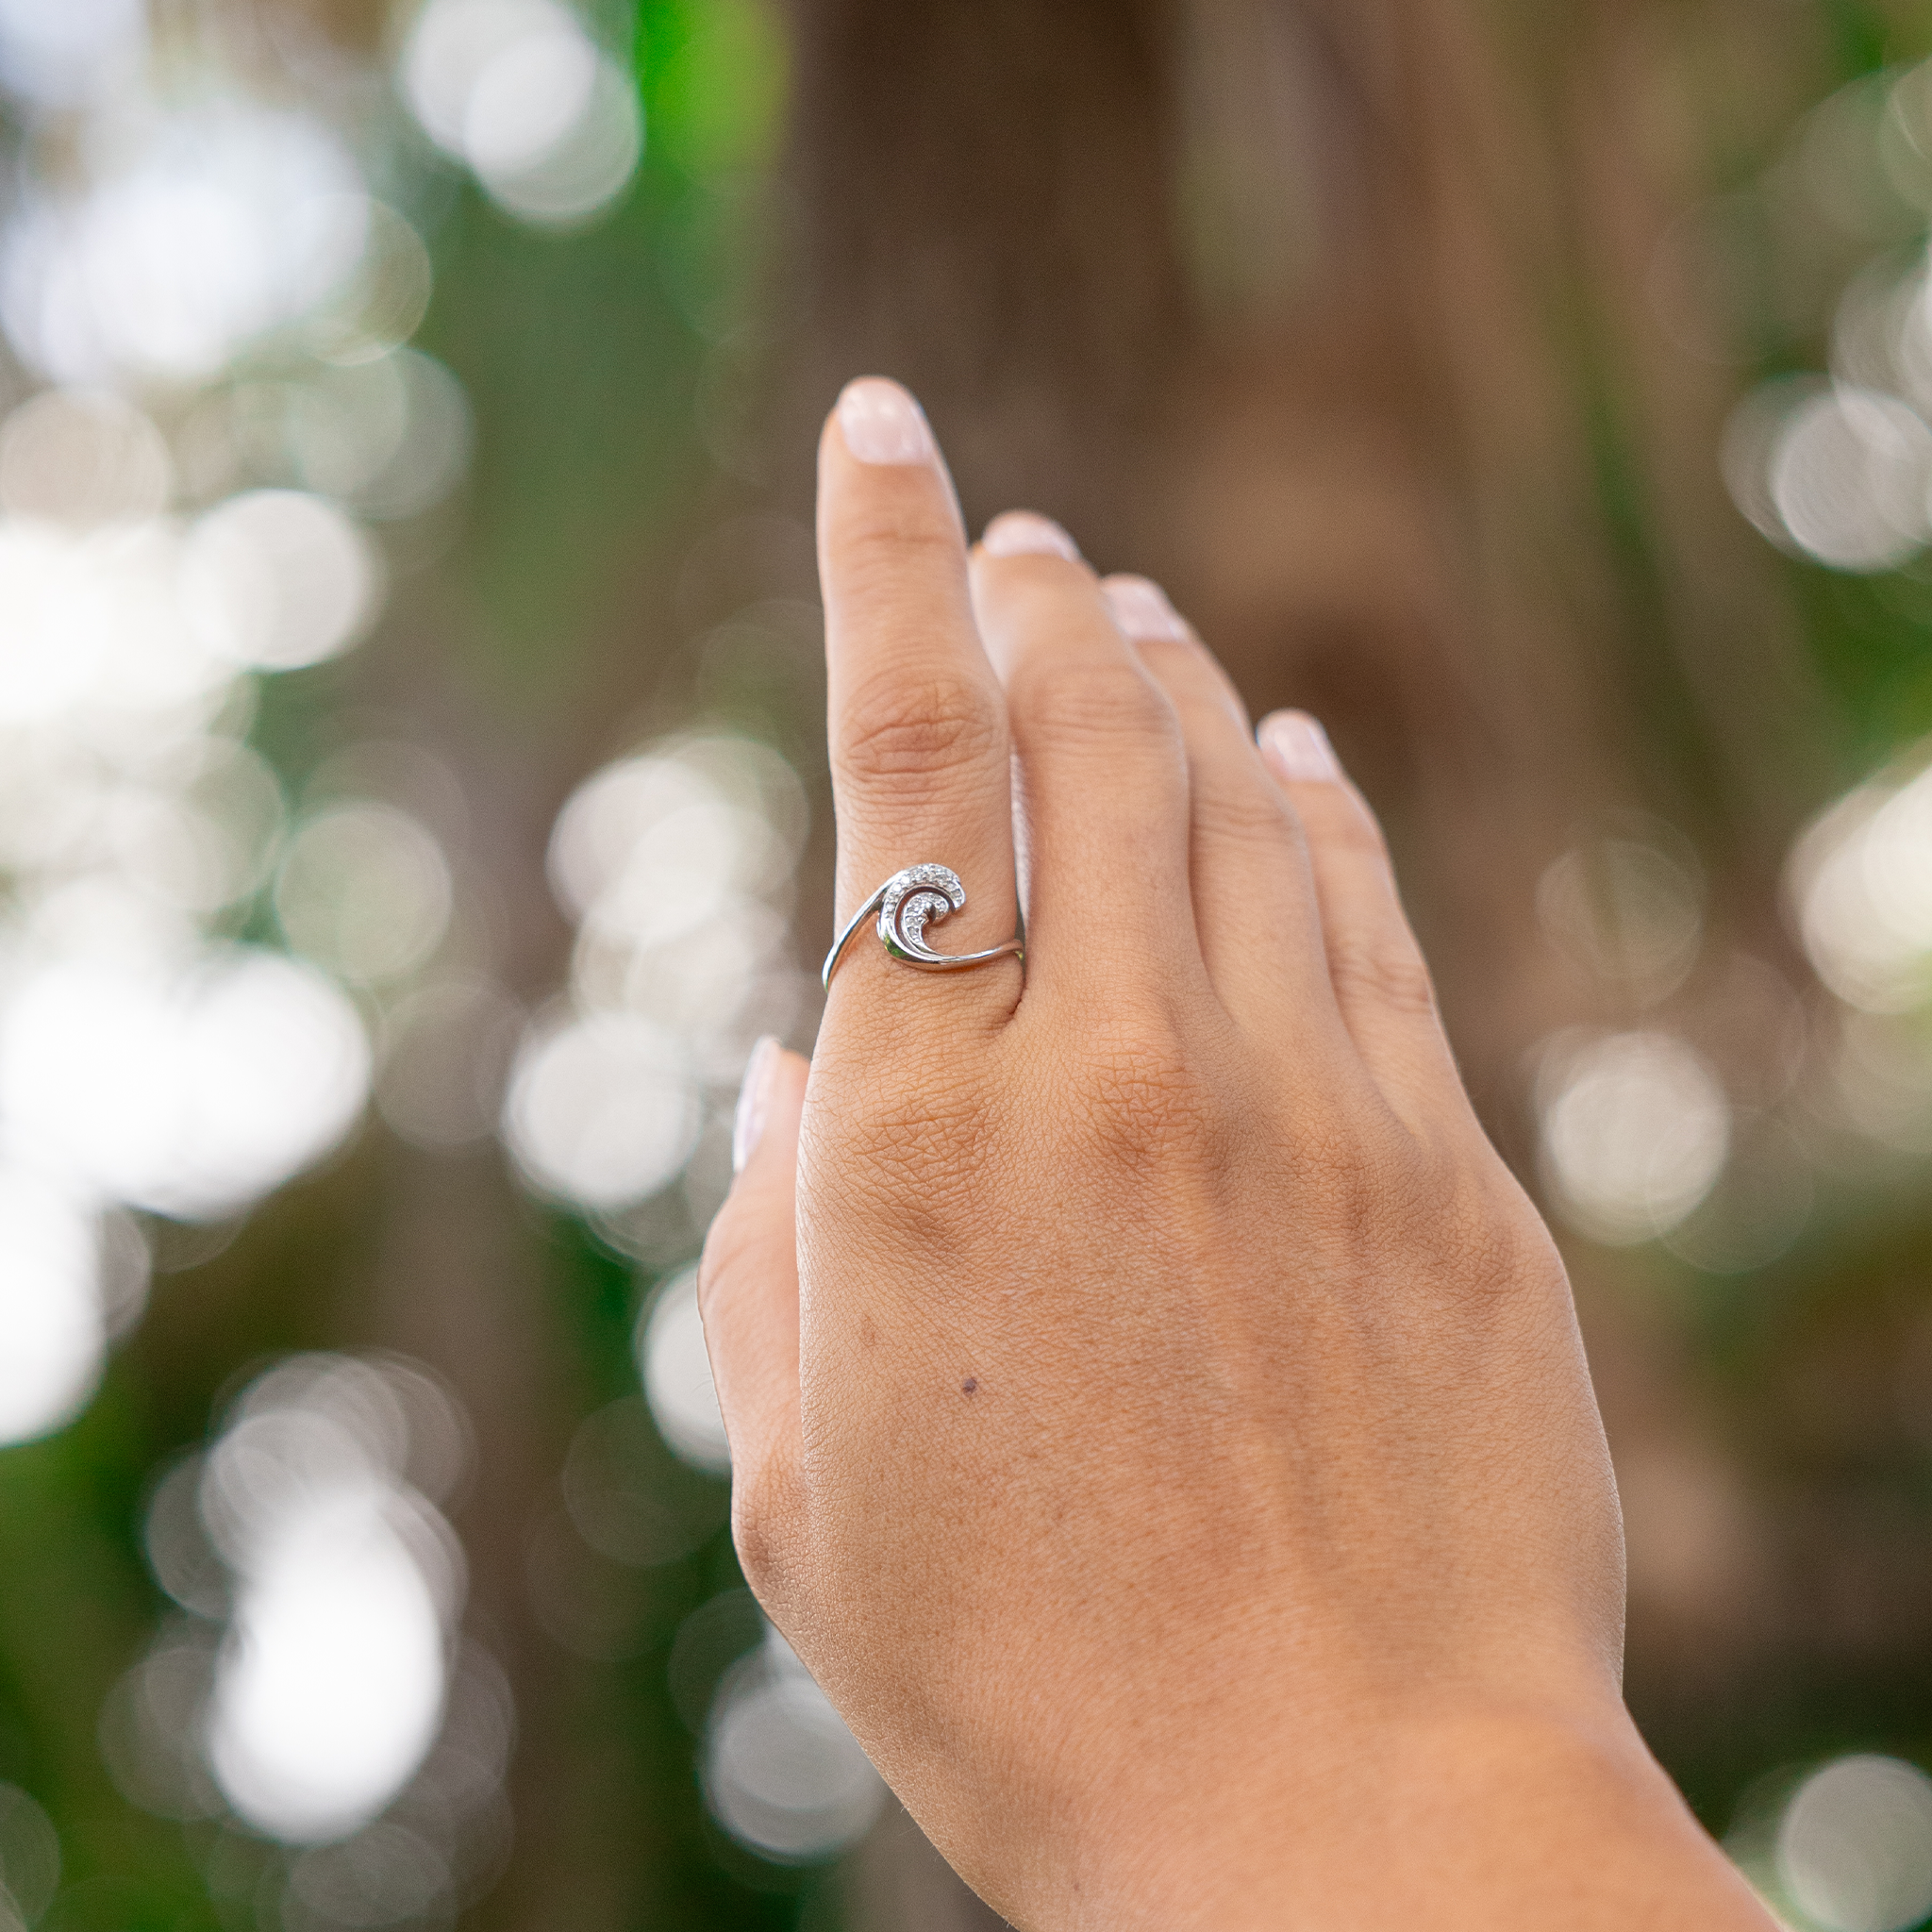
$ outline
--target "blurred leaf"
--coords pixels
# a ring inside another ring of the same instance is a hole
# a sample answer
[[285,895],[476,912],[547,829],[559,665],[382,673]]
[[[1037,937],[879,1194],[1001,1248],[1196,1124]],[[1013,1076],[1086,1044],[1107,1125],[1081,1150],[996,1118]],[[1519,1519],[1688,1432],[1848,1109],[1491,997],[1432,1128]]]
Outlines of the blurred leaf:
[[687,174],[694,176],[769,165],[782,133],[790,71],[789,43],[775,10],[763,0],[646,0],[638,21],[638,70],[646,113],[647,141]]

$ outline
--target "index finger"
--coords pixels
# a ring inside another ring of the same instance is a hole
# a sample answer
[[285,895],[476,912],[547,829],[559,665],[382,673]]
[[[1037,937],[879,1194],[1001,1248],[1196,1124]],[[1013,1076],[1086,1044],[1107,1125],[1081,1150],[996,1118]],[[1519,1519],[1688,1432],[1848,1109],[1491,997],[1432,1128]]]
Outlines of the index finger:
[[[925,934],[928,945],[952,955],[991,949],[1013,936],[1016,920],[1008,743],[1005,697],[978,638],[970,600],[963,533],[951,485],[924,415],[908,391],[882,377],[849,383],[825,426],[820,444],[819,552],[826,626],[831,763],[839,836],[837,930],[891,877],[906,868],[935,863],[955,872],[966,891],[966,905]],[[865,926],[860,926],[834,973],[827,1015],[862,1011],[891,1027],[911,1003],[943,1000],[950,1023],[1000,1024],[1012,1012],[1018,970],[1007,960],[933,980],[891,958]]]

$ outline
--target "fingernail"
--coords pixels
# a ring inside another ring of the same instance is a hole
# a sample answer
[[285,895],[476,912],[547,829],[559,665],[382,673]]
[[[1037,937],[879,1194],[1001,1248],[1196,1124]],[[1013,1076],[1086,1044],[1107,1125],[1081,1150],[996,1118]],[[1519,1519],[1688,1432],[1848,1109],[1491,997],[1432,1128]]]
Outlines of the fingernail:
[[867,464],[907,466],[930,461],[936,447],[928,424],[917,401],[903,386],[883,377],[862,377],[846,385],[836,407],[841,432],[851,456]]
[[760,1038],[754,1046],[745,1070],[734,1119],[732,1159],[734,1174],[742,1171],[755,1151],[765,1125],[770,1090],[779,1049],[777,1038],[769,1035]]
[[1341,776],[1341,768],[1322,724],[1304,711],[1278,711],[1263,720],[1257,734],[1261,748],[1282,778],[1295,782],[1333,782]]
[[1117,627],[1130,641],[1188,641],[1188,628],[1158,584],[1143,577],[1128,575],[1109,578],[1101,585],[1102,593]]
[[1035,512],[1016,510],[1002,513],[988,525],[982,539],[982,547],[990,556],[1053,555],[1077,561],[1081,556],[1076,544],[1058,524]]

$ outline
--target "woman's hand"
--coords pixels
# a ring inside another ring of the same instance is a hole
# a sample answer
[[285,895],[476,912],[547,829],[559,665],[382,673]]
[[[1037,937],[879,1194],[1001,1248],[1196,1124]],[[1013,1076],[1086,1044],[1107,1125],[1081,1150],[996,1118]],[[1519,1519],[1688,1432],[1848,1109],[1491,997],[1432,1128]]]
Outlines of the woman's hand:
[[1253,738],[1227,678],[1150,584],[1096,580],[1054,525],[1003,517],[969,559],[948,480],[916,404],[873,379],[848,389],[821,445],[821,514],[841,918],[903,866],[950,865],[972,896],[932,939],[956,953],[1008,939],[1024,897],[1027,955],[950,974],[908,971],[862,929],[838,969],[813,1063],[764,1050],[746,1082],[740,1180],[708,1243],[702,1300],[733,1457],[737,1543],[757,1593],[936,1844],[1019,1927],[1764,1926],[1767,1923],[1647,1757],[1621,1705],[1622,1548],[1614,1487],[1560,1262],[1535,1211],[1489,1145],[1463,1095],[1373,818],[1309,719],[1283,713]]

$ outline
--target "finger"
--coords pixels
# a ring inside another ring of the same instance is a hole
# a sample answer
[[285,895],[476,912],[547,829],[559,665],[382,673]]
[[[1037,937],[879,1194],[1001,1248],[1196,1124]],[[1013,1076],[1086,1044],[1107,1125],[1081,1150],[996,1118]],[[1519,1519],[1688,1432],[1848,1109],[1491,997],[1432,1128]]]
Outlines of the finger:
[[1187,752],[1191,803],[1190,874],[1195,924],[1206,969],[1223,1004],[1241,1025],[1259,1036],[1278,1036],[1290,1014],[1304,1040],[1318,1040],[1324,1021],[1339,1041],[1342,1030],[1325,958],[1314,884],[1298,821],[1256,748],[1243,707],[1227,677],[1156,584],[1141,576],[1112,576],[1099,586],[1108,610],[1173,706]]
[[734,1140],[737,1178],[708,1236],[699,1270],[698,1295],[707,1345],[732,1457],[734,1482],[749,1491],[793,1481],[800,1466],[799,1314],[795,1222],[795,1178],[799,1132],[808,1062],[770,1039],[759,1041],[747,1069]]
[[1320,724],[1303,712],[1282,711],[1264,719],[1257,734],[1263,755],[1304,827],[1318,898],[1329,974],[1344,1022],[1373,1076],[1395,1111],[1416,1130],[1441,1120],[1445,1106],[1464,1113],[1468,1105],[1438,1013],[1429,973],[1402,908],[1383,835],[1365,799],[1346,779]]
[[[1015,926],[1009,758],[1004,698],[974,627],[958,512],[934,439],[915,400],[895,382],[865,377],[847,386],[826,425],[820,446],[819,547],[826,622],[832,773],[839,830],[838,905],[840,926],[893,874],[917,864],[939,863],[958,873],[968,903],[928,937],[938,951],[957,954],[991,947],[1012,937]],[[836,1035],[855,1013],[867,1036],[899,1029],[909,1003],[941,1001],[949,1028],[1001,1023],[1010,1014],[1021,981],[1010,961],[938,979],[894,965],[863,928],[840,962],[831,991],[827,1020]]]
[[973,559],[974,598],[986,645],[1004,685],[1015,752],[1028,858],[1028,987],[1116,988],[1165,979],[1190,986],[1205,982],[1188,881],[1188,774],[1180,730],[1172,707],[1111,620],[1091,573],[1059,526],[1030,513],[1012,511],[991,524]]
[[1206,682],[1223,708],[1236,720],[1245,741],[1249,733],[1246,708],[1231,681],[1158,582],[1137,574],[1116,573],[1101,580],[1099,588],[1108,611],[1124,637],[1140,647],[1145,659],[1148,645],[1191,646],[1193,658],[1207,674]]

